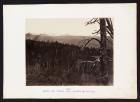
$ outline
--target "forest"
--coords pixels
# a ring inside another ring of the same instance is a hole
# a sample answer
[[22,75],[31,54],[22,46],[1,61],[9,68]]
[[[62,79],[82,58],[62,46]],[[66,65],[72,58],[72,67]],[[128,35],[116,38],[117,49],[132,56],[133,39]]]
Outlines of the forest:
[[[90,47],[86,47],[82,50],[81,47],[71,44],[66,44],[55,41],[56,42],[42,41],[37,41],[29,39],[26,39],[26,85],[101,85],[104,83],[101,83],[99,78],[97,78],[97,75],[100,74],[100,64],[95,64],[96,62],[96,58],[100,56],[101,49],[99,48]],[[112,62],[109,61],[109,58],[112,58],[113,54],[113,50],[107,49],[107,53],[108,59],[107,59],[109,71],[109,76],[111,76],[107,78],[112,78],[112,72],[113,74],[112,67]],[[112,85],[112,79],[108,79],[107,82],[105,79],[105,84],[107,85],[111,83]],[[85,64],[81,64],[82,61],[89,61]],[[95,62],[94,64],[88,63],[88,62]]]

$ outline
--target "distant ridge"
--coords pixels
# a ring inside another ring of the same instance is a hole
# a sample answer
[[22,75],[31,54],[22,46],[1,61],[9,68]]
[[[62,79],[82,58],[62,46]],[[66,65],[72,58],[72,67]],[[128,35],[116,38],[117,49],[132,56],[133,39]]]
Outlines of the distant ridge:
[[[36,35],[29,33],[26,34],[26,39],[28,39],[38,41],[52,42],[56,42],[56,41],[60,43],[73,44],[79,46],[81,46],[85,44],[86,42],[85,38],[86,39],[89,39],[94,37],[95,38],[100,39],[100,37],[98,36],[72,36],[70,35],[66,36],[68,35],[58,36],[52,36],[45,34],[40,34]],[[94,40],[90,42],[87,46],[88,47],[93,47],[97,48],[100,47],[99,43],[96,41]],[[113,45],[112,39],[108,36],[107,39],[108,39],[107,42],[107,47],[108,49],[112,49]]]

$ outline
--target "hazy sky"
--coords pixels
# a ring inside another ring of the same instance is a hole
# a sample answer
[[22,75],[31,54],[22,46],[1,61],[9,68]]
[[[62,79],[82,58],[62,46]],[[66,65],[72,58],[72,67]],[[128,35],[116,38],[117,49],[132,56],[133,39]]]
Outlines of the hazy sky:
[[91,33],[96,31],[93,30],[97,30],[99,29],[99,25],[98,24],[94,24],[86,26],[85,27],[86,22],[90,20],[92,18],[71,18],[73,19],[69,18],[65,19],[61,18],[56,18],[58,19],[26,19],[26,33],[31,32],[29,33],[38,34],[46,34],[54,36],[69,35],[77,36],[79,35],[84,36],[88,36],[92,35]]

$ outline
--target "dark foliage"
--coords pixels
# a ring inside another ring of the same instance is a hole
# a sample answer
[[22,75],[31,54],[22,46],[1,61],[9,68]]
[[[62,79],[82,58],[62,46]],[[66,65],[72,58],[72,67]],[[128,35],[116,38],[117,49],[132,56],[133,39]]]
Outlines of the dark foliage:
[[[29,85],[75,85],[79,84],[80,85],[85,84],[89,84],[93,85],[99,84],[97,80],[95,78],[95,73],[89,65],[87,66],[91,69],[89,71],[88,67],[86,71],[84,71],[84,72],[89,75],[89,76],[91,80],[86,82],[83,81],[83,79],[81,79],[83,75],[83,73],[82,69],[79,70],[81,67],[78,61],[83,60],[87,60],[94,61],[95,59],[96,58],[91,56],[100,56],[100,49],[98,48],[91,48],[85,47],[87,48],[82,49],[78,46],[70,44],[63,44],[56,41],[57,42],[46,42],[40,41],[26,40],[26,74],[27,80],[26,84]],[[112,51],[108,49],[108,56],[111,57],[112,57]]]

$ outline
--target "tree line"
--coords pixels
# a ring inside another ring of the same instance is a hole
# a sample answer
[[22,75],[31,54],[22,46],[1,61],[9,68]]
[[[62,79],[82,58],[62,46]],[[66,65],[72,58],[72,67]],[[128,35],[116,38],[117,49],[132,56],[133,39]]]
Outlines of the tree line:
[[[100,49],[98,48],[93,48],[85,47],[85,48],[81,50],[82,49],[78,46],[71,44],[66,44],[57,42],[49,42],[39,41],[29,40],[30,39],[26,40],[26,59],[27,77],[27,81],[31,82],[35,81],[35,80],[39,82],[42,80],[45,82],[47,82],[45,79],[51,76],[61,77],[60,78],[61,80],[66,83],[73,83],[71,84],[77,83],[77,82],[76,78],[73,78],[74,73],[77,74],[77,70],[76,66],[78,58],[79,59],[90,60],[94,60],[94,58],[90,56],[100,56]],[[111,52],[110,50],[107,51]],[[49,81],[48,83],[50,83]],[[65,78],[67,79],[64,79]]]

